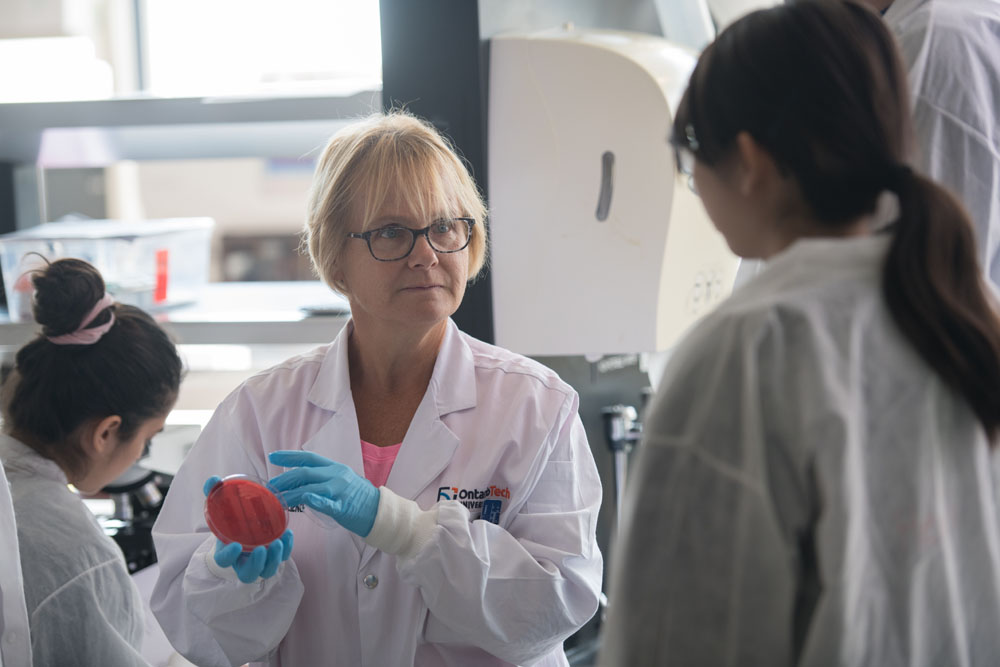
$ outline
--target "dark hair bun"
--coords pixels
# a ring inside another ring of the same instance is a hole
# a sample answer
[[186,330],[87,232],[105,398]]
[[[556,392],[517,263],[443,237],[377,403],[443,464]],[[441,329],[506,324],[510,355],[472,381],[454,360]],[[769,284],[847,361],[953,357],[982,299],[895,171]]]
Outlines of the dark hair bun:
[[[57,336],[75,331],[85,316],[103,296],[105,292],[105,283],[97,269],[83,260],[71,258],[54,261],[45,268],[34,273],[32,280],[35,291],[33,310],[35,320],[42,325],[44,336]],[[108,315],[98,315],[93,324],[99,324],[107,320]]]
[[71,477],[84,474],[96,464],[84,448],[79,428],[90,421],[118,414],[122,420],[117,432],[119,441],[129,442],[148,419],[165,416],[176,400],[183,368],[175,346],[165,331],[143,310],[119,303],[99,311],[90,326],[99,326],[114,317],[114,324],[93,344],[58,344],[50,338],[75,331],[105,294],[105,281],[93,266],[78,259],[63,259],[31,274],[35,292],[34,314],[44,331],[17,351],[14,371],[0,393],[0,409],[8,432],[23,435],[25,443],[42,456],[56,462]]

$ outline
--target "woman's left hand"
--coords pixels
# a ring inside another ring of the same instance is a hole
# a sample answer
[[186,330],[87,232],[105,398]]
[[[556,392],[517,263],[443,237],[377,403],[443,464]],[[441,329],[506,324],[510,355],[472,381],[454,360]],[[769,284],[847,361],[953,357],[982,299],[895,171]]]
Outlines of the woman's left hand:
[[[259,545],[249,552],[244,552],[243,545],[237,542],[225,543],[217,538],[213,557],[217,565],[223,568],[232,567],[242,583],[253,583],[259,578],[267,579],[275,575],[280,564],[289,558],[293,545],[293,535],[291,530],[285,530],[281,537],[266,545]],[[207,479],[202,487],[206,498],[213,488],[222,481],[221,477],[213,475]]]
[[289,558],[293,544],[293,533],[289,530],[285,530],[282,536],[265,546],[261,545],[256,547],[249,553],[244,552],[241,544],[234,542],[227,544],[218,539],[213,557],[217,565],[223,568],[232,567],[242,583],[254,583],[258,578],[266,579],[276,575],[280,564]]
[[347,466],[312,452],[289,450],[279,450],[269,454],[269,460],[275,465],[294,468],[271,479],[270,483],[282,496],[290,508],[302,504],[333,518],[349,530],[365,538],[370,533],[378,510],[380,493],[368,480],[359,476]]

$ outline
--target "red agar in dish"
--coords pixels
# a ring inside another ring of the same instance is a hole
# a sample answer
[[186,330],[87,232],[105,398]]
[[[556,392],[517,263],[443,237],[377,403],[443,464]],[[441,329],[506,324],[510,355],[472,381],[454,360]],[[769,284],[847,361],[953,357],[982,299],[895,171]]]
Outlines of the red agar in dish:
[[208,494],[205,505],[205,516],[209,527],[216,536],[225,543],[239,542],[247,552],[260,545],[266,545],[281,537],[286,528],[288,520],[287,512],[280,499],[268,488],[251,479],[234,476],[221,481]]

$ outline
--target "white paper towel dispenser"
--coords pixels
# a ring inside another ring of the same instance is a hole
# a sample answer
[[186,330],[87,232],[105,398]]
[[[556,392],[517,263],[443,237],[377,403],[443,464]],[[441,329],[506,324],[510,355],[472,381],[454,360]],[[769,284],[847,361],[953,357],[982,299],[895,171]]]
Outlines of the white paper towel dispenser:
[[494,319],[497,344],[527,355],[609,354],[657,351],[670,347],[684,330],[729,294],[738,263],[686,182],[677,176],[673,150],[668,142],[673,114],[696,60],[694,53],[651,34],[567,30],[499,36],[491,41],[488,137],[488,170],[491,218]]

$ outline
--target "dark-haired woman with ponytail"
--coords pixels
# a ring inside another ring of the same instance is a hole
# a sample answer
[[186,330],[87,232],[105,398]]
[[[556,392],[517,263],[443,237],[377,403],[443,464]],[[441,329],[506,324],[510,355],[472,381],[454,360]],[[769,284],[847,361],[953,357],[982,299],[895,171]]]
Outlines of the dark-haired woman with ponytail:
[[17,352],[14,369],[2,388],[3,432],[0,437],[0,454],[13,500],[34,666],[97,665],[146,665],[140,653],[143,627],[143,606],[119,548],[103,531],[82,501],[67,485],[89,494],[100,490],[136,462],[149,439],[160,430],[177,397],[182,368],[174,343],[148,315],[136,308],[116,303],[105,292],[105,283],[94,267],[78,259],[61,259],[33,275],[35,320],[43,327],[40,335]]
[[[696,327],[676,351],[645,419],[645,437],[634,466],[624,531],[614,563],[602,665],[974,666],[1000,663],[1000,461],[996,447],[1000,426],[1000,321],[996,302],[983,280],[970,221],[951,195],[908,167],[910,136],[906,83],[892,39],[876,14],[853,1],[807,0],[750,14],[727,29],[701,55],[673,123],[678,166],[689,166],[709,216],[737,255],[766,260],[765,269]],[[880,200],[895,196],[898,211],[890,225],[882,224]]]

